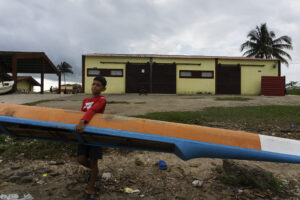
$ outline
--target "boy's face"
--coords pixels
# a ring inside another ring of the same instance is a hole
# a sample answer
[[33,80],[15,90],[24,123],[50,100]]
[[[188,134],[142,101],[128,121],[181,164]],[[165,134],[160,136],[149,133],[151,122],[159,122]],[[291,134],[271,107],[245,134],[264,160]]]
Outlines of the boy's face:
[[91,91],[92,89],[92,93],[93,95],[97,95],[102,94],[100,93],[106,90],[106,89],[102,84],[102,82],[95,80],[93,80],[92,86]]

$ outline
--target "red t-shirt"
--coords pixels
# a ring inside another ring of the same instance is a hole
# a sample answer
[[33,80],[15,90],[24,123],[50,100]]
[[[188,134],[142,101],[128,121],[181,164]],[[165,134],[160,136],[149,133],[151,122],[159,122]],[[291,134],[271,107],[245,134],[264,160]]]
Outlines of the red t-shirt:
[[83,115],[82,120],[86,121],[86,123],[89,122],[96,112],[97,113],[101,113],[103,114],[105,109],[106,103],[106,98],[103,96],[96,96],[98,97],[85,98],[83,101],[81,111],[86,112],[84,116]]

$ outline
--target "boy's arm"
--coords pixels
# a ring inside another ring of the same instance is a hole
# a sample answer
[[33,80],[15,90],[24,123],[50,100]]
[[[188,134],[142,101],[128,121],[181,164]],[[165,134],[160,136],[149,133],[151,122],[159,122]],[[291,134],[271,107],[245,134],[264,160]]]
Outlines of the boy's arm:
[[85,125],[85,121],[84,120],[80,120],[78,124],[76,125],[75,130],[75,131],[79,132],[83,132]]
[[104,106],[105,108],[106,103],[106,99],[104,98],[102,99],[99,101],[98,101],[88,110],[87,111],[84,115],[81,120],[83,120],[87,123],[91,120],[95,113],[99,113],[103,108]]
[[105,99],[101,99],[101,101],[97,101],[85,114],[76,126],[75,129],[78,132],[83,132],[86,122],[87,123],[91,120],[95,113],[99,113],[103,108],[104,106],[105,108],[106,103],[106,99],[104,98]]
[[[75,128],[75,131],[79,132],[83,132],[85,124],[85,121],[81,119],[78,123]],[[81,109],[83,112],[83,108],[85,101],[85,99],[82,103],[82,107]]]

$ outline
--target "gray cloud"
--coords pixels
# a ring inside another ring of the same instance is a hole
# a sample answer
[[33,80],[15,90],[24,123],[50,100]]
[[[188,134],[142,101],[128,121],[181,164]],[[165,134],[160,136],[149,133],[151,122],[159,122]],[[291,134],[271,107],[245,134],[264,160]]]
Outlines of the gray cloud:
[[12,0],[8,1],[0,0],[0,17],[5,20],[0,20],[0,42],[1,50],[30,51],[44,51],[56,65],[63,61],[69,62],[73,67],[75,74],[67,77],[69,81],[81,81],[81,55],[88,53],[152,53],[175,54],[194,54],[216,56],[241,56],[240,46],[246,39],[247,33],[257,25],[266,22],[269,28],[277,33],[277,36],[288,35],[292,37],[295,50],[290,52],[293,58],[289,68],[284,67],[283,74],[287,76],[287,80],[300,80],[300,69],[299,47],[300,7],[297,0],[278,1],[270,0],[255,0],[251,1],[237,0],[220,1],[216,0],[209,1],[197,0],[186,1],[182,0],[116,0],[112,1],[106,0],[67,0],[63,1],[43,0],[39,1],[31,0]]

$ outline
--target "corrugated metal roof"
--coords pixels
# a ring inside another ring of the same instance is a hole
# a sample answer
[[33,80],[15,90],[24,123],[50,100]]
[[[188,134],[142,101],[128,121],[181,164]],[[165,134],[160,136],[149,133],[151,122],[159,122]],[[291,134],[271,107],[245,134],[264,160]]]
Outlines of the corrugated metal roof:
[[214,59],[216,58],[221,59],[240,60],[267,60],[278,61],[278,59],[268,59],[249,57],[238,57],[220,56],[211,56],[193,55],[175,55],[157,54],[121,54],[103,53],[94,53],[90,54],[85,54],[82,56],[89,56],[108,57],[129,57],[148,58],[189,58],[194,59],[198,58],[205,59]]

